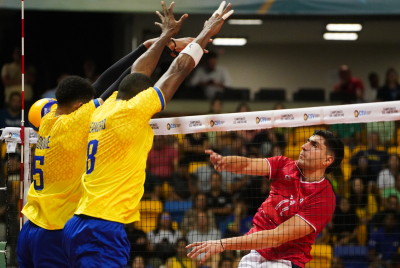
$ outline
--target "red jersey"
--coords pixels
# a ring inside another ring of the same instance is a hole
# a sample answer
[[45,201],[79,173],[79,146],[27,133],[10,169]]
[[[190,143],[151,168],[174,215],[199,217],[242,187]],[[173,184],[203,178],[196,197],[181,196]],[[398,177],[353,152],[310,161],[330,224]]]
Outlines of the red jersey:
[[253,228],[247,233],[249,234],[261,231],[274,229],[281,224],[294,216],[299,216],[313,227],[314,231],[308,235],[296,240],[285,243],[278,247],[257,250],[258,253],[268,260],[288,260],[301,267],[304,267],[306,263],[312,260],[311,252],[311,247],[318,235],[330,221],[334,212],[336,203],[334,194],[330,184],[324,177],[318,182],[306,182],[302,181],[302,174],[297,162],[283,156],[267,158],[270,168],[270,175],[269,177],[272,181],[270,194],[258,210],[253,219]]
[[361,89],[359,90],[364,91],[364,86],[362,82],[359,78],[352,77],[349,82],[350,83],[346,84],[343,85],[339,83],[334,86],[334,91],[336,92],[340,92],[345,93],[356,96],[356,89]]
[[174,161],[177,161],[178,157],[178,150],[172,146],[165,146],[162,148],[157,150],[152,148],[148,155],[147,164],[147,170],[153,174],[160,179],[168,179],[171,175],[173,171],[174,167]]

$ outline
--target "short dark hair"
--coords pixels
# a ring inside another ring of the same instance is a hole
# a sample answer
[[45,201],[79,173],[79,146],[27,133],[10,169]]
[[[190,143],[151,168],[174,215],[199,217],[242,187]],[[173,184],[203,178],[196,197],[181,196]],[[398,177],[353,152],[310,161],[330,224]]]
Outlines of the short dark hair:
[[58,86],[55,93],[58,105],[61,106],[73,104],[74,102],[81,101],[84,103],[86,103],[93,99],[95,95],[95,91],[91,84],[85,79],[78,76],[69,76],[62,80]]
[[339,167],[344,157],[344,146],[343,142],[329,131],[325,130],[315,130],[312,136],[317,135],[323,137],[325,140],[325,145],[330,152],[333,156],[334,160],[332,164],[326,168],[325,173],[328,174],[334,170],[338,167]]
[[154,86],[154,84],[153,80],[149,77],[141,73],[133,73],[128,75],[121,81],[121,82],[118,89],[118,93],[117,98],[124,99],[122,100],[127,100],[132,98],[142,91],[150,87]]
[[178,239],[177,240],[175,244],[176,248],[178,246],[180,242],[184,242],[186,246],[187,244],[188,246],[188,240],[186,238],[182,237]]

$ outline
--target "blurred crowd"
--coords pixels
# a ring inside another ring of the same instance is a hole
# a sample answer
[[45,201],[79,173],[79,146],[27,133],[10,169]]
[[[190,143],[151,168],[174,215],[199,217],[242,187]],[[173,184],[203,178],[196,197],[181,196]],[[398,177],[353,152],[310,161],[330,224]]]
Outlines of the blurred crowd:
[[[170,136],[155,136],[153,146],[148,158],[143,199],[141,209],[142,221],[125,226],[131,245],[131,268],[196,268],[200,267],[221,268],[235,268],[246,251],[226,251],[213,257],[204,264],[200,264],[198,259],[192,260],[187,257],[186,244],[194,242],[236,236],[246,234],[252,226],[252,219],[258,208],[269,195],[271,182],[263,177],[239,175],[226,172],[215,172],[205,153],[205,149],[211,149],[223,155],[237,155],[249,157],[270,157],[283,155],[297,160],[302,145],[315,129],[328,129],[345,142],[345,158],[339,170],[327,176],[337,196],[337,206],[333,219],[316,240],[317,245],[328,245],[333,248],[347,246],[367,248],[367,254],[358,260],[370,268],[398,268],[395,263],[400,263],[399,251],[400,241],[400,124],[390,121],[361,124],[341,124],[325,126],[199,133]],[[388,69],[383,86],[375,72],[369,75],[369,86],[365,87],[360,79],[353,77],[348,66],[341,66],[339,70],[340,81],[335,85],[333,91],[342,94],[344,103],[353,103],[400,100],[400,88],[397,71],[392,68]],[[223,101],[220,97],[225,88],[230,87],[232,82],[228,72],[225,68],[218,66],[216,54],[210,53],[205,60],[204,65],[196,71],[189,82],[193,86],[201,87],[206,97],[211,99],[209,114],[218,114],[223,112]],[[0,127],[20,127],[21,109],[21,59],[19,50],[15,49],[12,62],[3,65],[1,74],[4,91],[5,108],[0,113]],[[10,224],[10,244],[15,243],[19,228],[19,208],[20,153],[5,155],[5,145],[1,143],[1,187],[8,178],[8,197]],[[42,97],[54,98],[55,88],[47,90],[40,97],[33,92],[35,80],[35,67],[25,68],[25,100],[28,104]],[[7,216],[5,193],[0,190],[0,240],[5,240]],[[94,61],[88,59],[83,66],[86,79],[93,82],[98,78]],[[342,256],[336,255],[328,261],[331,268],[345,267]],[[241,103],[236,112],[245,113],[250,111],[248,103]],[[60,73],[56,82],[61,81],[69,73]],[[283,104],[277,103],[274,109],[284,109]]]

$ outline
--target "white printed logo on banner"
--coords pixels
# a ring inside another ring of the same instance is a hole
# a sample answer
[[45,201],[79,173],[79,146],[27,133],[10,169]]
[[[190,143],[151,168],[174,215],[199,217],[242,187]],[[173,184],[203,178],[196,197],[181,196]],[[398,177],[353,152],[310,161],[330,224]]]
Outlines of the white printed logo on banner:
[[8,139],[9,138],[18,138],[19,136],[19,134],[18,133],[14,133],[10,132],[9,135]]
[[355,110],[354,112],[354,116],[357,118],[363,116],[370,115],[371,113],[371,111],[361,110]]
[[201,127],[202,125],[201,121],[199,120],[194,120],[189,122],[189,127]]
[[336,110],[334,111],[330,111],[329,116],[330,117],[344,117],[344,113],[343,110]]
[[225,121],[217,120],[210,120],[210,126],[212,127],[222,125],[226,122]]
[[[158,129],[157,130],[160,128],[159,127],[157,123],[150,123],[151,128],[154,130]],[[168,126],[167,127],[168,129]]]
[[309,114],[305,113],[303,117],[304,121],[315,119],[320,117],[320,114],[312,114],[314,113]]
[[265,117],[256,117],[256,124],[265,123],[272,120],[271,118]]
[[238,117],[234,118],[233,124],[246,124],[247,122],[246,117]]
[[399,111],[395,108],[397,107],[386,107],[388,108],[383,108],[382,113],[383,114],[388,114],[399,113]]

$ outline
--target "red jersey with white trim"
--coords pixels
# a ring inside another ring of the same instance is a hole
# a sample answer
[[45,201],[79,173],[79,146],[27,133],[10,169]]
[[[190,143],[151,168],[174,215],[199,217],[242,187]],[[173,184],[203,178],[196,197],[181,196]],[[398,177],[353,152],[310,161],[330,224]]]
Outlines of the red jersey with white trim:
[[302,181],[302,173],[296,161],[283,156],[279,156],[266,159],[270,166],[270,175],[269,177],[272,181],[270,194],[258,210],[253,219],[253,228],[247,233],[249,234],[261,231],[274,229],[281,224],[294,216],[299,216],[313,227],[314,231],[308,235],[296,240],[290,241],[278,247],[257,250],[262,256],[268,260],[288,260],[301,267],[302,267],[313,258],[310,253],[312,244],[314,243],[317,236],[331,220],[336,205],[335,196],[330,183],[324,178],[317,182],[310,183]]

